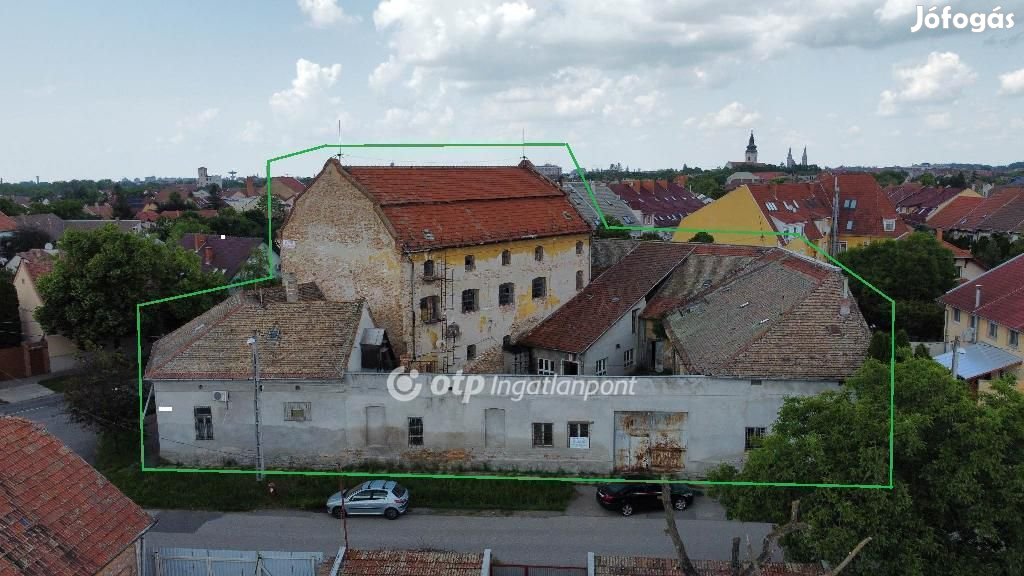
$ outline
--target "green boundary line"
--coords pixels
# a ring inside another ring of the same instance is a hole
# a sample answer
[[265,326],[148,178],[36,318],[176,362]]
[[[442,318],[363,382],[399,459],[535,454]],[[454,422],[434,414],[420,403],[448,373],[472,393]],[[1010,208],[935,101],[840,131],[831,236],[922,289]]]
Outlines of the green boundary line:
[[[325,149],[362,148],[458,148],[563,147],[569,155],[604,228],[611,230],[623,230],[645,232],[706,232],[710,234],[740,234],[787,237],[801,240],[831,262],[871,289],[890,304],[890,331],[895,334],[896,318],[896,306],[894,300],[807,239],[806,235],[784,232],[628,226],[609,226],[594,192],[569,144],[556,142],[527,142],[523,143],[435,143],[323,144],[270,158],[266,163],[268,269],[271,273],[266,277],[136,304],[136,315],[139,400],[140,464],[142,472],[180,473],[256,474],[257,470],[235,469],[172,468],[154,468],[145,466],[144,415],[141,316],[143,307],[216,291],[257,283],[273,279],[272,194],[271,164],[275,162]],[[890,338],[889,470],[887,484],[864,484],[675,480],[668,482],[704,485],[855,489],[893,489],[894,460],[895,388],[895,338]],[[626,478],[518,476],[498,475],[396,473],[376,473],[327,471],[265,470],[264,475],[292,475],[309,476],[414,478],[549,481],[580,483],[605,482],[629,482]]]

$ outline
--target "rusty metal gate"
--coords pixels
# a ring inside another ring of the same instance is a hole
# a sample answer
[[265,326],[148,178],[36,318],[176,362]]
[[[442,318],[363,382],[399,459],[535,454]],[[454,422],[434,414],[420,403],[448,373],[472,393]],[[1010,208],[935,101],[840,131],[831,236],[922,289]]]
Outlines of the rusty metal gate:
[[682,471],[685,465],[687,412],[675,412],[637,411],[639,412],[615,412],[614,437],[614,463],[616,472],[674,473]]

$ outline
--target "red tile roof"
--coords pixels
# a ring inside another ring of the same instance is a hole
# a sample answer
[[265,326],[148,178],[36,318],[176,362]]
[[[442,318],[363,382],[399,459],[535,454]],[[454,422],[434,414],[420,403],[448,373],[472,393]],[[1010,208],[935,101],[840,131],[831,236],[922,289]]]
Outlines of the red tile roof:
[[[285,200],[289,199],[300,194],[306,190],[306,186],[300,181],[293,177],[287,176],[281,177],[272,177],[271,193],[276,197]],[[256,194],[260,196],[265,196],[266,192],[266,185]]]
[[2,417],[0,421],[0,558],[0,574],[15,576],[90,576],[96,574],[152,525],[151,518],[112,484],[40,425],[16,417]]
[[481,244],[528,238],[589,233],[590,227],[562,190],[524,164],[517,167],[341,167],[336,159],[327,162],[333,164],[370,196],[388,221],[404,251],[411,252],[446,247]]
[[429,551],[410,551],[386,550],[364,551],[347,549],[344,554],[340,576],[480,576],[483,565],[483,554]]
[[[803,224],[804,235],[811,240],[821,239],[822,235],[814,224],[815,221],[831,218],[831,203],[823,200],[827,195],[819,182],[811,183],[751,184],[747,186],[762,212],[777,231],[778,227],[772,219],[777,219],[786,224]],[[769,201],[775,206],[774,210],[769,205]],[[782,241],[788,237],[780,237]]]
[[658,227],[674,227],[689,214],[698,210],[705,205],[694,194],[676,182],[645,180],[636,180],[626,182],[609,184],[610,189],[634,210],[653,217],[653,226]]
[[695,245],[681,243],[642,242],[621,260],[591,282],[588,286],[517,342],[528,346],[574,353],[582,353],[599,339],[601,335],[640,301],[663,279],[694,251]]
[[[819,181],[830,199],[834,197],[836,177],[840,188],[838,229],[840,237],[849,236],[860,236],[897,238],[912,230],[899,217],[892,202],[879,185],[873,175],[865,173],[847,173],[837,175],[823,174],[819,176]],[[892,232],[884,230],[883,219],[895,220],[895,228]],[[856,200],[856,207],[847,207],[847,200]]]
[[[678,566],[678,561],[674,559],[619,556],[595,556],[595,576],[683,576]],[[770,562],[761,565],[760,572],[761,576],[823,576],[827,570],[814,564],[780,563]],[[729,576],[733,573],[730,561],[708,560],[692,560],[693,565],[702,576]]]
[[52,271],[53,265],[56,259],[54,255],[41,249],[32,249],[18,254],[21,259],[19,266],[25,266],[26,271],[33,282]]
[[1,212],[0,213],[0,232],[12,232],[18,228],[17,223],[15,220]]
[[[960,218],[942,227],[955,230],[973,231],[1012,232],[1018,230],[1024,223],[1024,187],[1006,187],[994,192],[988,197],[982,199]],[[935,218],[942,216],[947,210],[943,210]],[[937,227],[933,219],[929,224]]]
[[979,197],[960,197],[954,199],[952,202],[942,209],[932,214],[927,222],[930,227],[945,229],[952,229],[956,228],[958,223],[968,215],[971,211],[986,199]]
[[82,208],[85,212],[99,217],[102,219],[108,220],[113,219],[113,207],[109,204],[99,204],[95,205],[86,205]]
[[939,206],[955,197],[964,189],[948,187],[919,187],[913,190],[908,189],[890,190],[891,187],[886,189],[887,194],[905,221],[915,224],[925,224],[926,220]]
[[[1020,255],[988,271],[972,281],[967,282],[951,290],[939,298],[940,302],[979,316],[1016,331],[1024,330],[1024,255]],[[981,286],[980,306],[975,308],[976,290],[977,285]]]

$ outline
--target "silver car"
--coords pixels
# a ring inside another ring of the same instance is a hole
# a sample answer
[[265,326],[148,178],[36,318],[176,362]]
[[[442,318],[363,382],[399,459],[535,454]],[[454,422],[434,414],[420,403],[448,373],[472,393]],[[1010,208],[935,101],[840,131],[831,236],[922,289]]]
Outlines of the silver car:
[[337,518],[342,518],[342,506],[346,515],[382,515],[391,520],[396,519],[407,511],[409,499],[409,493],[407,489],[392,480],[371,480],[343,492],[337,492],[328,499],[326,505],[328,513]]

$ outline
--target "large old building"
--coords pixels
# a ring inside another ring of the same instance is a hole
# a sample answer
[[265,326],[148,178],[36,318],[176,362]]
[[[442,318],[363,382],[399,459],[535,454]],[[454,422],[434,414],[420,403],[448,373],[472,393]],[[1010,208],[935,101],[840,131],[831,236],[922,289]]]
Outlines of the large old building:
[[528,161],[509,167],[408,167],[344,166],[332,158],[305,192],[298,198],[280,234],[283,272],[293,272],[300,282],[316,282],[330,300],[365,299],[377,323],[386,329],[403,362],[430,372],[468,371],[501,372],[503,368],[502,348],[581,290],[590,281],[590,227],[560,188],[536,172]]

